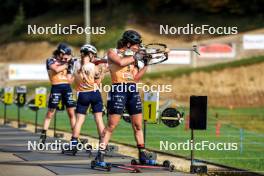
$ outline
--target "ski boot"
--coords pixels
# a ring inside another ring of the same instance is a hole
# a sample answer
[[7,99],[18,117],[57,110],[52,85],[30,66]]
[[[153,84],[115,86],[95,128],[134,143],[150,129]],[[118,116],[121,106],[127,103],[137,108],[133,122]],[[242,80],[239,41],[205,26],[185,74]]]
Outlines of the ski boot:
[[149,152],[145,150],[143,152],[142,150],[139,154],[139,164],[146,165],[155,165],[156,163],[157,156],[156,153],[152,152]]
[[72,139],[68,145],[66,149],[62,149],[62,154],[70,154],[74,156],[75,156],[78,150],[77,147],[78,143],[78,139]]
[[98,153],[94,161],[93,159],[91,162],[91,169],[93,169],[97,167],[97,168],[101,168],[107,170],[107,171],[111,171],[112,165],[111,163],[104,162],[104,152],[106,151],[98,151]]
[[42,133],[39,139],[39,143],[41,144],[45,144],[46,140],[47,137],[45,133]]
[[157,163],[157,157],[156,153],[152,152],[143,151],[139,153],[139,160],[133,159],[131,161],[131,165],[134,165],[138,167],[139,168],[159,169],[163,169],[168,170],[171,172],[175,170],[175,166],[168,160],[166,160],[161,164]]

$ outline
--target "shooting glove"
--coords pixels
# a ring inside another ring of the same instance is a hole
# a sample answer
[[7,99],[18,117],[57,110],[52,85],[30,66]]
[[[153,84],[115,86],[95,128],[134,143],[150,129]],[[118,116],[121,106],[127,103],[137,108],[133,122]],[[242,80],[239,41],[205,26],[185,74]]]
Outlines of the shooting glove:
[[142,53],[136,52],[133,57],[134,57],[135,60],[142,60],[144,56]]
[[143,57],[143,59],[142,59],[145,67],[146,66],[147,66],[149,62],[149,59],[147,57]]

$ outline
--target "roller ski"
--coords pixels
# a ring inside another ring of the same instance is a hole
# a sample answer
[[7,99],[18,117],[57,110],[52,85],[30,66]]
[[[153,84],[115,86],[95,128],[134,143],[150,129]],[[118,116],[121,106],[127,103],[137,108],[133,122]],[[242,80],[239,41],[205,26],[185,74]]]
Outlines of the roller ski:
[[[169,170],[171,172],[175,170],[175,166],[168,160],[166,160],[161,164],[157,163],[156,158],[157,160],[157,156],[156,154],[152,152],[151,152],[144,151],[140,152],[139,160],[133,159],[131,161],[131,165],[137,168],[154,169],[162,169]],[[129,166],[130,166],[130,165],[126,165]]]
[[106,162],[104,162],[105,150],[103,151],[99,151],[95,159],[91,161],[91,169],[94,169],[99,168],[107,171],[111,171],[112,166],[113,167],[129,171],[130,172],[137,173],[141,171],[139,169],[132,166],[128,166],[121,164],[114,164]]
[[92,160],[91,163],[91,169],[95,169],[98,168],[108,171],[108,172],[111,171],[112,166],[113,167],[118,168],[124,170],[126,170],[133,173],[140,173],[141,171],[137,168],[131,165],[130,166],[123,164],[114,164],[107,162],[96,160]]
[[123,164],[112,164],[112,167],[114,167],[125,170],[129,171],[133,173],[141,173],[141,172],[138,167],[133,166],[135,165]]
[[111,163],[105,162],[104,161],[104,152],[106,151],[98,151],[98,153],[94,161],[93,159],[91,162],[91,169],[99,168],[105,170],[109,172],[110,170],[111,172],[112,165]]
[[112,165],[111,163],[103,162],[102,160],[102,162],[94,160],[92,160],[91,163],[91,169],[99,168],[104,169],[107,171],[111,171]]
[[157,164],[157,163],[153,165],[147,164],[142,164],[137,161],[138,160],[133,159],[132,161],[131,159],[131,165],[125,165],[128,166],[133,166],[137,168],[146,169],[164,169],[169,171],[172,172],[175,170],[175,166],[174,165],[169,162],[171,161],[166,160],[162,163],[164,164]]

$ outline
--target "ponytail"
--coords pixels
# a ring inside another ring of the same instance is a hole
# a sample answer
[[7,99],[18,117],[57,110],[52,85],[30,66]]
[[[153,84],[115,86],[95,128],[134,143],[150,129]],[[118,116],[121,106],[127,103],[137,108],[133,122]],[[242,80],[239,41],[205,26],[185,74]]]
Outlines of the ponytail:
[[123,39],[119,39],[117,43],[117,49],[120,49],[128,45],[126,44],[129,43],[127,40]]
[[60,53],[60,51],[58,50],[54,50],[52,54],[53,54],[54,57],[58,56]]
[[84,65],[84,57],[88,56],[89,58],[90,63],[91,61],[91,59],[89,53],[91,52],[85,53],[82,52],[81,55],[81,65],[79,71],[80,73]]

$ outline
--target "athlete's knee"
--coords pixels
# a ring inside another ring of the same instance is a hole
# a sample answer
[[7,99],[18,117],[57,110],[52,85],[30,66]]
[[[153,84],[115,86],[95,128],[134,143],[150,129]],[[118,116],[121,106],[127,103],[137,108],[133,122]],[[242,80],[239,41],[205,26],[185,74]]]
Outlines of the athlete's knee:
[[71,108],[67,110],[68,112],[69,118],[75,118],[75,113],[74,109],[71,109]]
[[137,123],[133,124],[133,127],[134,131],[141,131],[142,129],[142,125]]
[[56,110],[52,108],[49,108],[47,113],[46,118],[47,118],[51,119],[54,115]]
[[70,114],[69,115],[70,120],[71,119],[75,119],[75,115],[76,114],[72,113]]
[[106,128],[107,131],[111,133],[113,132],[116,127],[116,125],[114,124],[109,124]]

